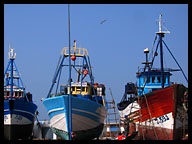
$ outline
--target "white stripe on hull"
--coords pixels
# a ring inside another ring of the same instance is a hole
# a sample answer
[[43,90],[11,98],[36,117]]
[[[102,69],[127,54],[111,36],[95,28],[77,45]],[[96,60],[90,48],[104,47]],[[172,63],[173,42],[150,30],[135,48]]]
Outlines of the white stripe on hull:
[[121,111],[119,110],[120,117],[123,118],[126,116],[124,115],[129,115],[129,114],[134,112],[140,109],[140,108],[139,104],[135,101],[134,102],[128,105],[125,109]]
[[53,112],[61,110],[64,110],[64,108],[56,108],[58,109],[53,109],[48,111],[48,115]]
[[[154,127],[160,127],[169,129],[173,129],[173,125],[174,121],[172,114],[172,112],[169,113],[164,115],[157,118],[157,120],[154,119],[156,118],[153,118]],[[125,109],[121,111],[119,109],[119,113],[122,120],[125,119],[125,115],[129,115],[129,114],[139,110],[140,107],[138,103],[136,102],[132,102],[134,103],[129,104]],[[151,120],[146,120],[148,121],[141,122],[141,125],[146,126],[153,126],[152,124],[153,123],[149,121]],[[136,124],[139,124],[139,122],[136,122]],[[133,117],[136,118],[138,117]],[[139,115],[138,116],[139,118]]]
[[[155,118],[153,118],[153,122],[154,123],[150,122],[150,120],[145,121],[140,123],[141,125],[146,126],[153,127],[153,123],[154,124],[154,127],[159,127],[169,129],[171,129],[172,131],[173,127],[174,120],[172,116],[172,112],[169,113],[165,115],[161,116],[161,119],[159,116],[155,121]],[[138,123],[140,122],[136,122],[136,124],[140,124]]]

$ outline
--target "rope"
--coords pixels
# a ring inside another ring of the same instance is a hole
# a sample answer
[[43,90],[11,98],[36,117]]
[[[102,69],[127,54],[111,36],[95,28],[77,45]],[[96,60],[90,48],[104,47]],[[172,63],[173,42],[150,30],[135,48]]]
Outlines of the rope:
[[182,72],[184,77],[185,77],[185,78],[188,84],[188,80],[181,67],[174,56],[173,55],[164,41],[162,40],[167,49],[175,61]]
[[164,135],[165,136],[166,136],[168,140],[169,138],[169,137],[166,130],[164,132],[162,128],[163,126],[164,127],[163,123],[161,123],[161,125],[162,127],[160,127],[162,132]]
[[154,132],[157,140],[158,140],[158,139],[154,125],[151,114],[148,104],[145,93],[144,95],[145,101],[146,102],[149,113],[150,119],[152,123]]
[[[154,125],[151,114],[148,104],[145,93],[144,95],[145,101],[147,106],[150,118],[150,119],[152,123],[154,132],[157,140],[158,140],[158,139]],[[143,87],[142,92],[143,94],[144,89]],[[146,84],[146,83],[145,81],[144,88]],[[141,107],[140,109],[140,114],[141,112]],[[143,126],[142,128],[142,133],[143,131]],[[148,78],[149,77],[147,77],[146,82]],[[143,137],[144,139],[144,135],[143,133]],[[139,98],[138,99],[139,101]],[[141,102],[142,102],[142,101],[141,100]]]
[[[141,123],[142,118],[141,120],[142,117],[141,112],[141,107],[140,110],[138,111],[140,111],[139,124],[140,125],[141,125],[142,131],[143,140],[145,140],[145,137],[143,129],[143,124],[142,126]],[[138,102],[139,100],[140,101],[140,97],[138,97]],[[142,103],[142,98],[141,101]],[[140,102],[139,102],[139,103],[140,103]]]
[[[139,117],[139,127],[141,125],[142,133],[143,139],[144,141],[145,139],[145,137],[143,129],[143,124],[142,126],[141,123],[142,118],[141,120],[142,117],[141,112],[141,107],[140,105],[139,114],[140,112]],[[139,104],[142,103],[142,98],[140,103],[140,97],[138,95],[138,102]],[[136,88],[137,94],[138,92],[137,87]],[[145,82],[144,86],[144,88],[146,84]],[[143,88],[142,92],[143,94],[143,90],[144,90]],[[144,72],[145,72],[145,71],[144,70]],[[136,85],[137,86],[137,83]]]

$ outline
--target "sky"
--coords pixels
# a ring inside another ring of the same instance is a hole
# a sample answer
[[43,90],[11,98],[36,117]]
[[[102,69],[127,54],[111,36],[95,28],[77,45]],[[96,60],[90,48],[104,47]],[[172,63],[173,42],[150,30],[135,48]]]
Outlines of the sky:
[[[152,43],[158,30],[158,21],[160,13],[162,14],[163,30],[169,30],[170,34],[165,35],[164,40],[182,68],[188,78],[188,4],[70,4],[71,42],[73,46],[73,40],[77,40],[77,47],[86,48],[88,49],[90,59],[93,71],[95,82],[106,85],[106,99],[111,101],[111,96],[109,90],[110,87],[116,104],[121,100],[124,93],[124,89],[127,82],[136,82],[136,73],[138,69],[144,67],[141,63],[145,61],[145,56],[143,50],[148,47],[151,52],[152,47]],[[39,116],[39,120],[48,120],[48,116],[46,110],[42,104],[41,99],[46,97],[50,88],[53,77],[61,51],[63,47],[68,47],[68,8],[67,4],[4,4],[4,72],[8,63],[9,42],[17,53],[15,61],[21,75],[24,84],[27,90],[33,94],[33,102],[38,105]],[[164,67],[171,68],[179,68],[164,46]],[[174,72],[171,81],[183,84],[188,87],[188,84],[181,72]],[[155,66],[159,67],[160,57],[155,58]],[[100,23],[104,20],[107,20],[102,24]]]

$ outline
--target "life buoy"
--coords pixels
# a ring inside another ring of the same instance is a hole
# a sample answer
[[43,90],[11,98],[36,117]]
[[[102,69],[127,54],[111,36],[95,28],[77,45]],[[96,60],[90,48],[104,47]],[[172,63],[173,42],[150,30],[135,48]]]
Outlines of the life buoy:
[[86,75],[88,74],[88,70],[87,69],[83,69],[83,74]]

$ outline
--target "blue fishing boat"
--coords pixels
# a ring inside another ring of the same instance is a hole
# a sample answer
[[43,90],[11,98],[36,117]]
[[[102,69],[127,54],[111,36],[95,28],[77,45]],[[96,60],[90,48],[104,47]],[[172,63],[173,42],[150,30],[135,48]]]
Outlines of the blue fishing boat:
[[31,138],[33,129],[34,122],[36,118],[36,114],[35,113],[37,109],[37,106],[33,103],[32,98],[32,94],[29,92],[26,93],[24,86],[15,63],[15,59],[16,53],[14,53],[14,49],[10,47],[9,54],[9,58],[10,60],[4,74],[4,139],[12,140],[17,139],[27,139]]
[[[72,48],[66,47],[62,49],[58,64],[56,70],[50,90],[49,90],[47,98],[43,99],[43,103],[47,110],[50,120],[50,124],[53,131],[56,135],[66,140],[70,140],[70,134],[73,133],[72,139],[93,139],[100,136],[102,132],[104,124],[105,114],[105,86],[102,84],[94,83],[94,79],[91,65],[87,49],[83,48],[76,48],[76,41],[74,41],[74,45]],[[69,63],[72,59],[71,70],[74,74],[70,79],[67,72],[70,66]],[[66,77],[66,84],[60,82],[61,78],[63,81]],[[74,76],[78,76],[74,82]],[[71,104],[69,99],[71,98]],[[57,89],[60,87],[60,90]]]

